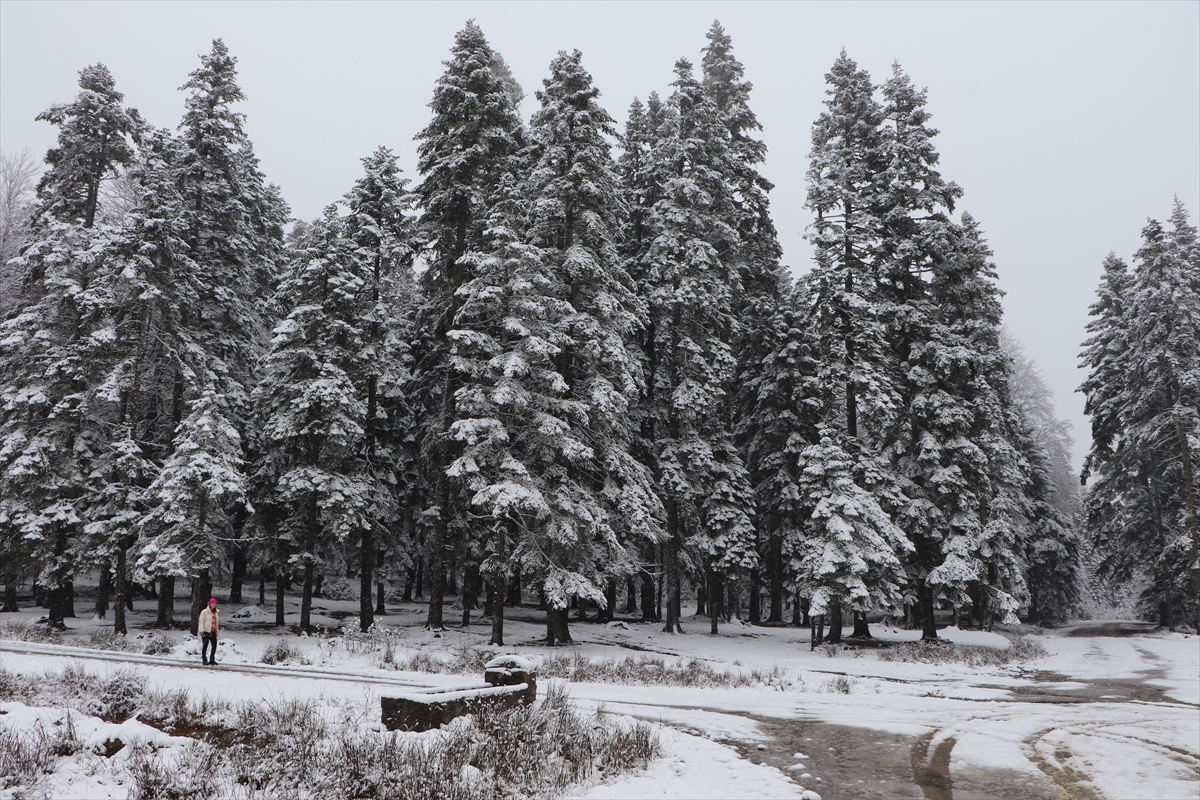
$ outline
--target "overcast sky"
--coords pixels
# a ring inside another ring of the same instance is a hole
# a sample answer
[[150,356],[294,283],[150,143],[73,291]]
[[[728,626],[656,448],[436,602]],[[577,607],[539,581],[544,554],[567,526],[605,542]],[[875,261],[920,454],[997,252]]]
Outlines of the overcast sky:
[[979,220],[995,252],[1009,325],[1055,390],[1060,415],[1075,425],[1077,457],[1086,450],[1088,432],[1076,363],[1103,256],[1111,250],[1129,260],[1147,217],[1165,218],[1176,194],[1196,218],[1200,197],[1200,2],[807,3],[691,2],[282,3],[0,2],[0,148],[9,155],[28,147],[40,156],[54,141],[54,129],[33,119],[40,110],[75,97],[78,70],[98,61],[108,65],[127,101],[156,126],[176,127],[183,112],[183,94],[177,90],[218,36],[238,59],[249,132],[268,178],[281,186],[295,216],[309,220],[342,195],[359,175],[359,160],[381,144],[393,148],[410,177],[416,168],[413,136],[427,124],[430,95],[456,31],[474,17],[526,90],[525,118],[556,51],[579,49],[602,94],[601,101],[623,125],[630,101],[656,90],[666,97],[675,60],[684,55],[697,64],[711,21],[721,19],[755,88],[752,98],[770,153],[763,172],[776,184],[772,209],[787,261],[797,275],[810,268],[811,250],[802,237],[812,218],[803,207],[811,124],[822,109],[825,74],[842,48],[881,83],[897,59],[928,95],[945,177],[966,189],[961,205]]

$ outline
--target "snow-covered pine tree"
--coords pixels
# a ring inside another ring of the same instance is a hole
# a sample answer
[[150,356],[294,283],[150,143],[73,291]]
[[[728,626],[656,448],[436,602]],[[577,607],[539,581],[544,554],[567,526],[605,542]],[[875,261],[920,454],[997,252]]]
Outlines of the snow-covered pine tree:
[[648,469],[633,456],[632,408],[644,384],[633,338],[645,327],[646,312],[616,247],[625,213],[608,139],[615,136],[614,121],[596,101],[599,91],[582,65],[580,51],[560,52],[550,65],[551,74],[537,95],[542,107],[533,115],[528,138],[537,157],[520,189],[532,205],[527,241],[534,245],[567,305],[556,327],[563,341],[556,368],[566,385],[564,398],[575,411],[570,434],[585,446],[560,462],[561,472],[546,462],[552,493],[551,504],[568,523],[538,532],[570,537],[555,544],[564,556],[550,560],[546,544],[526,542],[516,553],[522,570],[543,577],[549,613],[558,620],[547,625],[549,638],[564,638],[568,597],[559,572],[569,563],[578,574],[588,574],[598,563],[607,581],[633,574],[639,552],[661,539],[661,508]]
[[[737,368],[726,409],[738,434],[739,452],[747,461],[749,442],[754,438],[751,409],[756,402],[746,389],[757,382],[758,372],[776,343],[772,327],[791,280],[779,262],[781,250],[770,214],[768,193],[774,185],[758,172],[766,154],[766,145],[751,134],[762,127],[748,103],[753,84],[743,79],[744,67],[733,54],[732,40],[718,21],[713,20],[702,60],[704,86],[729,132],[728,180],[732,193],[730,225],[738,232],[741,246],[724,257],[737,265],[741,290],[734,302],[741,324],[733,345]],[[750,620],[759,623],[759,571],[755,568],[750,575]],[[765,525],[757,524],[760,556],[773,552],[777,543],[765,535]],[[781,558],[768,560],[773,571],[769,582],[778,589],[781,585]],[[751,472],[751,480],[759,486],[762,477]],[[756,521],[761,519],[756,508]]]
[[[743,574],[758,565],[753,522],[753,494],[745,467],[733,443],[727,412],[727,391],[736,369],[732,348],[738,325],[734,301],[741,289],[736,266],[723,260],[739,248],[740,239],[732,224],[732,194],[729,182],[729,132],[686,58],[678,60],[670,108],[652,155],[663,196],[653,207],[648,223],[654,236],[643,258],[644,281],[654,333],[652,364],[657,421],[654,436],[658,476],[667,512],[667,556],[668,606],[666,630],[679,630],[679,550],[685,541],[699,555],[709,579],[710,598],[714,598],[721,577]],[[718,618],[714,610],[709,616],[715,633]]]
[[[646,104],[635,98],[630,107],[624,133],[621,138],[622,152],[616,164],[627,215],[618,246],[639,298],[647,298],[649,293],[644,256],[654,235],[648,224],[651,210],[661,196],[661,180],[652,156],[667,110],[656,92],[651,92]],[[657,470],[654,432],[661,404],[657,403],[653,380],[646,379],[638,402],[630,409],[635,431],[634,452],[639,461]],[[643,565],[640,571],[642,620],[659,620],[655,574],[661,574],[661,547],[647,544],[640,555]],[[649,314],[639,337],[643,375],[650,376],[654,374],[654,318]]]
[[453,547],[455,534],[466,522],[466,512],[446,471],[458,455],[449,431],[457,418],[456,397],[459,386],[447,336],[463,301],[457,291],[474,277],[470,264],[462,257],[480,241],[489,215],[489,198],[519,147],[520,122],[505,81],[492,69],[496,56],[479,27],[472,20],[456,35],[452,53],[430,103],[434,119],[417,137],[421,182],[415,191],[421,202],[420,230],[430,249],[427,268],[420,277],[424,298],[418,317],[414,348],[415,385],[420,386],[421,446],[431,497],[427,503],[432,520],[427,537],[430,598],[427,626],[443,628],[442,610],[445,587],[445,551]]
[[[879,246],[875,254],[878,283],[877,312],[886,329],[892,363],[892,380],[901,412],[893,416],[880,448],[886,449],[908,497],[901,510],[902,525],[917,546],[907,564],[912,592],[917,598],[925,638],[936,636],[932,618],[933,600],[925,580],[941,559],[939,544],[949,533],[938,493],[930,485],[945,465],[921,452],[924,444],[948,433],[928,429],[941,418],[929,414],[931,404],[943,399],[950,404],[962,402],[955,393],[967,388],[939,378],[934,380],[924,361],[946,344],[949,335],[941,317],[956,312],[940,308],[931,288],[931,276],[940,260],[947,258],[944,243],[955,240],[955,229],[949,217],[963,191],[955,184],[945,181],[938,170],[939,155],[932,141],[939,132],[930,126],[925,91],[917,89],[897,62],[892,65],[892,77],[882,86],[884,122],[880,129],[877,206],[881,226]],[[856,618],[856,633],[866,633],[865,618]]]
[[[864,446],[849,449],[852,456],[874,457],[882,446],[882,433],[895,417],[898,404],[878,260],[886,225],[882,215],[885,203],[881,174],[887,163],[884,147],[884,110],[875,99],[871,77],[842,51],[826,78],[828,99],[813,128],[813,146],[810,156],[807,205],[817,216],[809,237],[815,248],[816,268],[804,277],[812,304],[811,324],[815,337],[825,427],[843,429],[851,439],[863,438]],[[840,605],[833,603],[830,636],[836,641],[841,631]]]
[[818,365],[814,357],[815,345],[809,325],[810,303],[803,282],[796,285],[764,327],[763,345],[770,345],[770,352],[754,370],[738,393],[742,418],[737,429],[745,441],[746,464],[754,482],[756,494],[756,526],[765,541],[763,556],[770,602],[769,622],[783,622],[784,587],[797,588],[790,558],[784,553],[799,553],[806,535],[804,523],[812,509],[800,485],[801,457],[807,447],[816,444],[822,410],[821,387],[816,384]]
[[902,590],[906,576],[900,558],[914,548],[877,500],[870,471],[862,468],[873,460],[869,453],[852,452],[863,447],[861,441],[836,428],[824,427],[819,432],[820,442],[804,449],[798,461],[803,465],[797,480],[798,503],[807,510],[804,535],[787,537],[784,544],[799,591],[810,598],[809,614],[820,617],[833,611],[834,604],[840,604],[857,613],[898,607],[902,601]]
[[193,576],[203,588],[193,591],[191,625],[194,630],[203,601],[198,599],[210,589],[210,569],[225,555],[220,540],[231,534],[231,519],[226,510],[244,496],[244,483],[241,438],[222,406],[225,400],[212,389],[207,389],[189,403],[189,411],[176,431],[171,452],[146,493],[156,501],[155,509],[142,520],[145,532],[137,567],[147,574],[162,576]]
[[1071,463],[1073,443],[1069,422],[1056,418],[1053,394],[1034,362],[1025,355],[1022,346],[1006,331],[1002,334],[1001,346],[1013,366],[1008,384],[1016,425],[1012,436],[1025,465],[1028,532],[1026,537],[1025,558],[1030,599],[1029,618],[1038,623],[1066,620],[1078,607],[1085,576],[1084,547],[1076,526],[1080,508],[1077,476]]
[[991,254],[973,218],[964,212],[961,223],[953,227],[945,250],[935,257],[930,280],[930,299],[937,312],[923,341],[914,342],[910,363],[910,423],[916,443],[902,472],[909,501],[903,524],[918,550],[909,574],[917,585],[924,639],[937,637],[932,621],[933,603],[943,598],[956,607],[972,602],[985,628],[993,617],[1012,622],[1027,599],[1023,560],[1028,521],[1021,456],[1013,441],[1018,424],[1007,388],[1011,366],[1000,345],[1002,307]]
[[[385,565],[385,554],[390,553],[394,562],[407,554],[415,540],[411,527],[404,524],[416,514],[415,455],[411,438],[414,422],[406,394],[410,368],[409,343],[417,293],[412,267],[416,246],[414,220],[406,214],[413,204],[392,152],[383,146],[362,161],[365,173],[346,196],[345,235],[353,247],[353,257],[361,263],[359,273],[364,281],[358,311],[364,346],[361,374],[353,376],[365,395],[364,438],[361,455],[364,471],[372,478],[374,493],[368,518],[371,524],[359,532],[360,626],[366,632],[373,622],[375,608],[371,602],[375,581],[383,585],[383,574],[376,576],[376,567]],[[384,600],[381,590],[379,601],[381,613]]]
[[[1143,230],[1143,244],[1135,255],[1134,274],[1124,321],[1128,353],[1123,365],[1127,371],[1118,397],[1120,429],[1114,454],[1100,467],[1101,479],[1089,494],[1089,507],[1108,497],[1117,499],[1121,511],[1113,522],[1115,538],[1098,542],[1104,561],[1101,568],[1109,575],[1128,575],[1142,569],[1153,578],[1142,596],[1143,606],[1166,627],[1174,627],[1179,613],[1190,619],[1196,614],[1197,546],[1200,530],[1196,507],[1195,444],[1200,438],[1200,254],[1195,227],[1189,223],[1186,209],[1176,200],[1169,229],[1151,219]],[[1111,487],[1103,487],[1105,472],[1124,473],[1125,479]]]
[[103,297],[112,335],[106,349],[105,371],[98,381],[94,404],[105,407],[111,435],[108,450],[98,459],[89,476],[92,501],[84,545],[100,557],[103,570],[112,562],[116,588],[114,632],[125,633],[124,604],[128,588],[127,551],[133,546],[155,498],[146,490],[168,454],[173,432],[172,409],[167,406],[174,376],[180,372],[188,346],[177,293],[195,267],[188,255],[189,215],[184,213],[174,171],[181,158],[179,143],[165,129],[145,134],[139,160],[125,176],[137,200],[109,247],[107,267],[96,277],[96,291]]
[[[266,184],[244,127],[245,117],[234,105],[246,98],[237,82],[236,60],[219,38],[184,85],[186,110],[178,130],[185,150],[176,173],[185,208],[192,220],[188,246],[197,269],[179,289],[180,312],[187,321],[186,335],[190,345],[190,369],[177,373],[172,392],[172,405],[181,412],[186,400],[211,387],[228,401],[215,412],[227,415],[246,441],[245,422],[252,410],[249,397],[254,385],[254,368],[264,351],[269,325],[266,311],[281,262],[282,230],[289,213],[276,188]],[[247,515],[244,510],[235,515],[236,524],[230,547],[233,554],[232,593],[238,595],[246,562],[240,528]]]
[[1078,390],[1085,395],[1084,413],[1090,417],[1091,443],[1083,465],[1081,483],[1086,487],[1083,498],[1083,526],[1094,553],[1096,577],[1106,584],[1129,584],[1140,578],[1145,570],[1143,559],[1124,559],[1125,519],[1141,505],[1126,506],[1121,497],[1127,493],[1132,497],[1137,485],[1133,472],[1119,467],[1117,462],[1119,445],[1123,441],[1121,413],[1123,401],[1128,392],[1126,365],[1129,353],[1128,310],[1133,291],[1133,276],[1125,262],[1111,251],[1102,262],[1103,272],[1086,329],[1090,335],[1083,344],[1079,365],[1088,369],[1088,376]]
[[73,103],[55,106],[37,117],[59,127],[57,146],[47,153],[48,170],[39,181],[32,240],[15,264],[25,271],[31,295],[29,304],[4,322],[0,332],[0,375],[4,413],[0,428],[1,537],[14,543],[14,553],[28,555],[39,574],[39,582],[50,590],[50,620],[60,627],[64,616],[74,616],[71,582],[82,557],[79,531],[87,519],[87,475],[107,446],[108,429],[92,397],[108,360],[112,329],[104,294],[94,286],[106,267],[113,230],[96,224],[101,181],[132,159],[140,122],[136,111],[124,108],[110,73],[100,64],[80,72],[80,93]]
[[345,236],[345,222],[337,216],[336,206],[329,206],[324,217],[308,227],[303,248],[294,258],[279,288],[278,306],[288,309],[286,318],[278,324],[255,391],[264,450],[271,454],[280,473],[267,501],[284,510],[279,531],[300,544],[288,561],[304,570],[300,628],[309,631],[316,566],[322,562],[321,549],[331,541],[342,542],[375,523],[369,519],[382,488],[375,485],[381,476],[370,475],[360,454],[364,436],[366,397],[353,380],[367,371],[369,323],[362,313],[362,299],[372,265],[355,258],[354,243]]
[[490,552],[480,571],[492,585],[492,644],[503,644],[504,600],[515,547],[531,560],[542,555],[538,568],[550,608],[565,607],[572,593],[589,599],[604,598],[595,581],[599,561],[584,561],[584,575],[575,570],[577,558],[590,543],[590,531],[580,529],[556,501],[553,474],[593,455],[577,434],[585,417],[579,403],[565,399],[567,386],[556,359],[568,343],[561,322],[570,309],[559,295],[555,275],[536,246],[525,244],[520,227],[523,206],[513,174],[505,175],[490,204],[487,232],[465,256],[473,277],[458,290],[462,301],[448,336],[458,384],[455,401],[458,416],[449,433],[461,446],[460,455],[449,465],[448,476],[462,484],[480,522],[475,523],[479,548],[490,544]]
[[1089,369],[1089,375],[1079,389],[1085,396],[1085,414],[1091,418],[1091,445],[1083,466],[1083,479],[1085,483],[1094,470],[1100,472],[1104,463],[1112,459],[1120,432],[1120,399],[1127,389],[1125,365],[1129,346],[1127,328],[1128,303],[1131,299],[1133,277],[1124,261],[1110,251],[1101,264],[1103,271],[1096,301],[1089,309],[1089,316],[1093,317],[1086,329],[1091,336],[1083,343],[1082,365]]
[[49,166],[38,184],[40,203],[37,216],[78,224],[85,228],[93,228],[98,212],[102,181],[112,176],[119,167],[131,165],[135,157],[136,139],[143,125],[137,110],[123,107],[124,95],[116,90],[115,82],[107,67],[99,63],[81,70],[79,81],[80,92],[73,103],[54,106],[38,115],[38,119],[59,127],[58,146],[47,151],[46,162]]

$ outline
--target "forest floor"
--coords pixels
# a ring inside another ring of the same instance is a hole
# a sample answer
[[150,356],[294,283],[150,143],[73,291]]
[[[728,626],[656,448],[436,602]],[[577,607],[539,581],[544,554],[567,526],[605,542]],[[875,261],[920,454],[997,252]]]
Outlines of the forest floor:
[[[449,686],[481,678],[481,664],[499,652],[520,654],[540,666],[539,691],[563,681],[575,705],[659,723],[664,754],[643,772],[574,787],[580,798],[917,798],[955,800],[1200,798],[1200,637],[1151,631],[1135,623],[1083,623],[1054,630],[993,633],[946,628],[938,632],[948,645],[919,646],[917,632],[876,624],[870,646],[811,647],[805,629],[727,624],[713,637],[706,618],[684,619],[684,634],[666,634],[660,625],[622,617],[614,622],[570,621],[574,644],[547,649],[541,613],[530,607],[508,608],[504,648],[489,647],[489,620],[426,631],[424,605],[393,604],[372,635],[341,634],[340,625],[355,626],[355,602],[315,600],[315,620],[328,635],[279,637],[270,608],[225,605],[218,667],[201,667],[198,641],[184,629],[167,633],[167,652],[145,656],[142,644],[163,633],[152,629],[153,601],[138,601],[125,644],[114,644],[104,633],[112,624],[89,618],[68,619],[68,632],[50,641],[19,633],[44,612],[35,608],[0,616],[0,671],[26,676],[42,675],[78,662],[97,672],[134,668],[159,690],[186,687],[194,694],[232,702],[298,697],[379,710],[379,696],[421,686]],[[29,796],[127,798],[131,787],[86,752],[63,759]],[[0,727],[19,730],[51,711],[0,701]],[[0,784],[0,798],[19,797],[21,789]],[[282,662],[262,663],[272,649]]]

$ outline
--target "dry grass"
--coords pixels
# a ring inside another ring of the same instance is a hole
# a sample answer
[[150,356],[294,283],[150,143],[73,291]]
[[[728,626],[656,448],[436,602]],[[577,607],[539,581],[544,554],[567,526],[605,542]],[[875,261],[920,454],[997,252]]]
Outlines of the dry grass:
[[1010,639],[1010,646],[1002,649],[989,647],[957,645],[945,642],[906,642],[878,651],[880,661],[889,661],[927,663],[958,663],[974,667],[997,666],[1044,657],[1048,654],[1044,647],[1032,637],[1023,636]]
[[[133,673],[117,672],[104,679],[72,664],[60,672],[29,678],[0,670],[0,699],[20,699],[30,705],[65,705],[82,710],[105,707],[113,718],[126,715],[128,700],[139,719],[172,734],[194,739],[188,745],[158,750],[152,745],[133,743],[121,769],[134,799],[208,800],[212,798],[357,798],[387,800],[497,800],[501,798],[554,798],[583,782],[613,777],[645,766],[662,752],[655,726],[604,713],[582,714],[571,703],[565,689],[552,686],[539,703],[510,709],[486,709],[426,734],[381,732],[378,722],[379,707],[356,701],[278,700],[235,704],[194,695],[183,688],[164,693],[144,690],[144,681]],[[54,770],[59,759],[78,753],[79,743],[70,724],[57,735],[37,729],[19,734],[0,731],[0,789],[16,789],[14,796],[37,795],[39,781]]]
[[574,682],[590,682],[644,685],[664,685],[707,688],[712,687],[732,688],[748,686],[768,686],[782,690],[794,687],[796,680],[777,665],[771,668],[742,667],[726,670],[716,669],[711,663],[698,659],[679,659],[654,656],[642,656],[620,659],[613,658],[589,659],[577,654],[551,656],[542,661],[538,676],[562,678]]

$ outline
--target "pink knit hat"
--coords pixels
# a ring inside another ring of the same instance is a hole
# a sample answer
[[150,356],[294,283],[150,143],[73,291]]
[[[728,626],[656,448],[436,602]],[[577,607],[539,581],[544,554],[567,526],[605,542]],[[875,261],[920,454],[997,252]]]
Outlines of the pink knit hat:
[[209,603],[210,604],[216,604],[217,602],[216,598],[210,598]]

